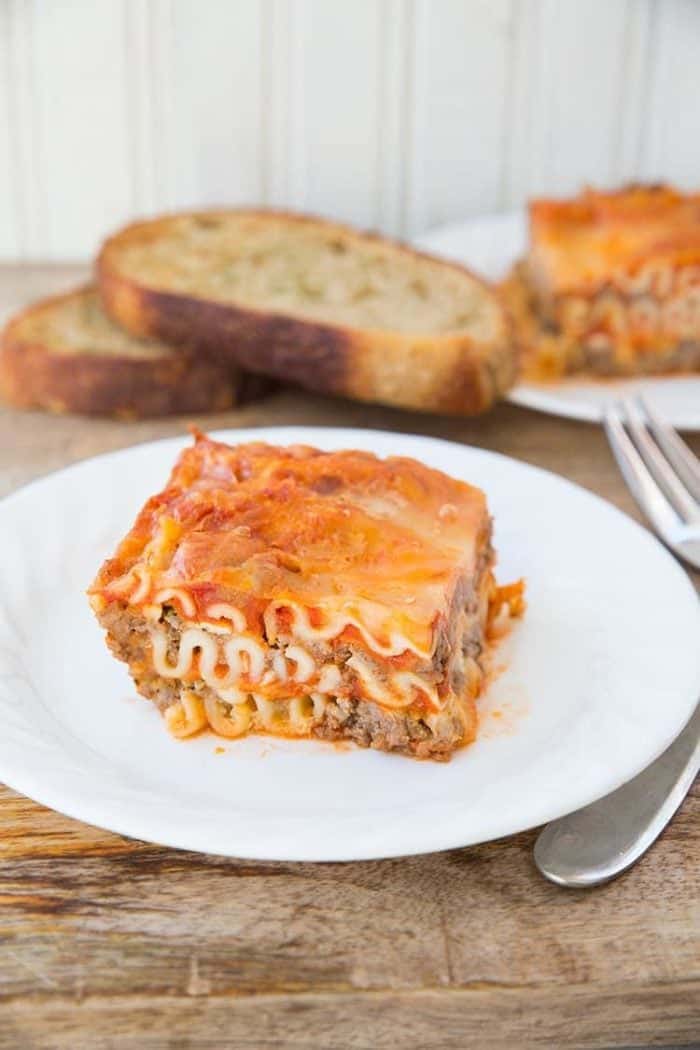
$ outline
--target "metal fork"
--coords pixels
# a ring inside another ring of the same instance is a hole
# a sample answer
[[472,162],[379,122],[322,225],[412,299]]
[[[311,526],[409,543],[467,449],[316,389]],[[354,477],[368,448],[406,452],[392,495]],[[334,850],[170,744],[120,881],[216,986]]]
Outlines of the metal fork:
[[671,426],[663,420],[641,396],[636,401],[627,401],[622,404],[623,415],[613,407],[607,408],[604,418],[605,429],[613,452],[625,480],[639,507],[663,542],[678,556],[700,570],[700,462]]
[[[700,705],[691,720],[670,748],[654,763],[621,788],[602,799],[546,826],[537,839],[533,856],[540,872],[561,886],[584,888],[610,880],[631,866],[651,846],[683,801],[700,769]],[[665,544],[682,559],[700,569],[700,462],[678,435],[641,397],[637,402],[624,402],[620,411],[610,406],[603,417],[611,448],[635,500]]]

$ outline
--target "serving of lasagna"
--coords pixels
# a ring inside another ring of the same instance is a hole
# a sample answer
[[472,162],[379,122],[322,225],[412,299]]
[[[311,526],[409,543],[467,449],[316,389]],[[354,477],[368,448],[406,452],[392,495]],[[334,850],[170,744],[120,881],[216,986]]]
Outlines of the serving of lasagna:
[[529,207],[530,244],[527,259],[517,264],[502,288],[515,321],[523,351],[525,373],[531,378],[555,378],[578,371],[606,377],[700,370],[700,194],[684,194],[665,186],[633,186],[614,192],[599,192],[589,189],[573,200],[533,200]]
[[283,736],[341,739],[423,758],[443,759],[476,736],[476,699],[486,678],[490,637],[523,608],[521,583],[498,589],[494,580],[490,517],[483,492],[409,458],[382,458],[360,451],[323,452],[307,446],[275,447],[261,443],[228,446],[198,434],[193,445],[181,454],[163,491],[148,500],[113,557],[105,562],[88,594],[114,656],[126,662],[139,692],[156,703],[173,735],[185,738],[207,727],[227,738],[260,731]]

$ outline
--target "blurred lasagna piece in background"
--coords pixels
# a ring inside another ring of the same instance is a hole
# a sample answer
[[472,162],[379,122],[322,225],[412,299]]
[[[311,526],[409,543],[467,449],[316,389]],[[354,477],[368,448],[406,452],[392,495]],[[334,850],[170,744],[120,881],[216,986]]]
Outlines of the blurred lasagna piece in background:
[[529,205],[530,244],[527,257],[516,265],[502,287],[516,324],[523,352],[525,373],[531,378],[557,378],[573,372],[607,377],[700,370],[700,194],[684,194],[669,187],[636,185],[608,193],[588,189],[572,201],[534,200]]

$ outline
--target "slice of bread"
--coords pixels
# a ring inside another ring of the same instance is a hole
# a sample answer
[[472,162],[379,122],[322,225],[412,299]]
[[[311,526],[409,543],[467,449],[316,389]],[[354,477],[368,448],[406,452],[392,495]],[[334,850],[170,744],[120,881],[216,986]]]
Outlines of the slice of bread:
[[130,225],[107,240],[98,259],[98,279],[103,304],[108,313],[132,333],[184,346],[194,342],[215,360],[233,362],[249,370],[288,379],[313,390],[428,411],[470,414],[485,410],[515,382],[518,356],[511,339],[509,320],[494,290],[464,267],[424,255],[398,243],[321,219],[272,211],[234,210],[172,215]]
[[135,338],[112,323],[102,310],[95,289],[87,287],[35,303],[9,321],[0,340],[0,394],[15,407],[131,418],[227,409],[237,402],[242,380],[237,369],[175,351],[163,343]]

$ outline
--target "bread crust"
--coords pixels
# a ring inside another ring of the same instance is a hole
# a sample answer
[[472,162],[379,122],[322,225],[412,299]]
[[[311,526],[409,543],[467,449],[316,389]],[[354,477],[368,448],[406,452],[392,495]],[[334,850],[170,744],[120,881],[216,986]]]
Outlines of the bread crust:
[[[493,288],[461,265],[427,256],[407,246],[373,234],[363,234],[335,223],[281,211],[240,209],[248,215],[281,218],[290,223],[312,221],[348,237],[373,240],[392,246],[395,250],[455,270],[479,284],[497,306],[498,328],[491,339],[479,340],[462,331],[429,334],[358,328],[331,324],[296,315],[261,310],[152,287],[121,272],[118,259],[121,246],[156,238],[173,216],[133,224],[106,240],[96,266],[103,309],[128,331],[140,336],[159,338],[177,347],[195,344],[214,361],[229,361],[249,370],[291,381],[313,391],[425,411],[472,415],[486,410],[514,384],[518,374],[518,356],[506,310]],[[193,213],[218,216],[229,212]]]
[[236,369],[177,352],[161,358],[140,358],[126,355],[57,351],[45,343],[23,332],[24,325],[35,313],[58,307],[73,297],[83,295],[87,288],[80,289],[42,300],[28,307],[8,322],[0,340],[0,395],[11,405],[22,409],[39,408],[58,413],[72,413],[128,418],[153,417],[174,414],[226,410],[240,401],[243,383]]

